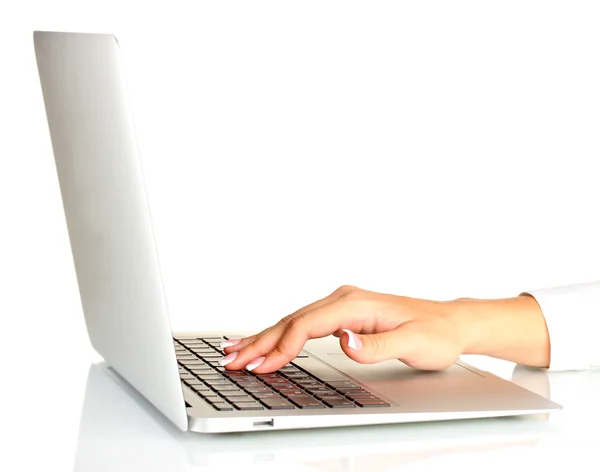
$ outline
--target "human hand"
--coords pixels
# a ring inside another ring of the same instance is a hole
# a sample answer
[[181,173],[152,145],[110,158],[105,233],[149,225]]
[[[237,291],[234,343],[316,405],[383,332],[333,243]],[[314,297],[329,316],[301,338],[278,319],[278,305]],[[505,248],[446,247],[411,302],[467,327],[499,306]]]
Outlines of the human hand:
[[453,315],[455,311],[452,303],[417,299],[368,291],[351,286],[342,286],[330,295],[295,312],[259,334],[238,340],[230,340],[222,344],[227,355],[220,363],[230,370],[240,370],[245,368],[256,373],[268,373],[281,368],[296,357],[309,339],[325,337],[332,334],[340,338],[341,347],[348,357],[360,363],[369,364],[391,359],[398,359],[410,366],[425,370],[442,370],[454,363],[465,347],[465,340],[459,323]]

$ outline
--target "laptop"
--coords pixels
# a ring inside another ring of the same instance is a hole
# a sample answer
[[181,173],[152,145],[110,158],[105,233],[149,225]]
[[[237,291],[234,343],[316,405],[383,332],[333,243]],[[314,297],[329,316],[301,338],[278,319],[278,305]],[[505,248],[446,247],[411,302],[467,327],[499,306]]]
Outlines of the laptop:
[[243,433],[231,435],[193,435],[178,430],[104,362],[90,365],[81,415],[74,466],[74,472],[164,471],[175,472],[197,470],[215,471],[223,469],[223,464],[243,464],[244,470],[276,471],[354,471],[365,470],[370,472],[398,470],[480,470],[483,465],[511,462],[524,457],[539,460],[534,454],[536,449],[542,449],[540,455],[548,456],[547,449],[561,428],[549,422],[547,416],[477,419],[455,422],[451,425],[433,422],[398,425],[376,425],[356,427],[264,432],[260,434]]
[[51,32],[34,32],[35,52],[77,279],[87,330],[93,347],[111,367],[181,430],[209,433],[314,428],[535,414],[557,410],[560,406],[517,385],[459,361],[441,372],[417,371],[395,360],[363,366],[347,358],[332,339],[309,341],[298,357],[280,370],[270,375],[256,375],[250,372],[227,372],[218,362],[223,355],[221,343],[232,336],[203,332],[172,333],[142,170],[118,43],[113,35]]

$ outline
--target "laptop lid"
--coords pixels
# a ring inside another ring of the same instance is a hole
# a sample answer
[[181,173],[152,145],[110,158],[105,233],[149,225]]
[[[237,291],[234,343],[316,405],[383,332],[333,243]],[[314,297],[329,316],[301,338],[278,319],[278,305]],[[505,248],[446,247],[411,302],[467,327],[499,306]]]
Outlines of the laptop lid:
[[47,32],[35,31],[34,36],[35,51],[67,225],[84,315],[89,336],[94,349],[121,375],[182,430],[187,430],[188,421],[175,353],[150,214],[118,43],[113,35]]

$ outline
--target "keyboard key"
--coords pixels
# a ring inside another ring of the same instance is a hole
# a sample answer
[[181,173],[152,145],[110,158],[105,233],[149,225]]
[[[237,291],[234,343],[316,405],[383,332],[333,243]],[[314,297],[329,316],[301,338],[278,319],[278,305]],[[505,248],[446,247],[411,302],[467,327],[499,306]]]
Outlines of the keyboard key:
[[322,401],[326,404],[326,405],[332,408],[355,408],[356,406],[352,401],[345,399],[334,399],[327,398]]
[[304,373],[300,372],[296,373],[289,373],[291,374],[284,373],[289,380],[296,381],[302,379],[311,379],[311,377]]
[[221,395],[225,397],[230,401],[236,403],[255,403],[257,399],[255,399],[250,396],[246,394],[241,395],[237,395],[237,394],[232,396],[228,395],[231,392],[221,392]]
[[270,385],[284,382],[287,382],[285,378],[281,376],[277,376],[265,378],[261,378],[261,380],[265,383]]
[[357,399],[356,402],[359,406],[364,407],[390,407],[390,404],[380,399]]
[[191,379],[189,379],[185,380],[185,384],[186,383],[193,386],[194,385],[203,385],[205,384],[201,381],[195,378]]
[[187,361],[189,360],[180,361],[180,364],[184,365],[186,369],[199,369],[203,367],[209,367],[203,362],[199,359],[194,359]]
[[250,375],[240,371],[230,371],[224,370],[223,375],[230,378],[235,381],[252,378]]
[[268,388],[264,386],[261,386],[258,385],[254,386],[250,386],[245,388],[245,390],[251,393],[263,393],[273,391]]
[[325,408],[321,402],[314,398],[307,395],[296,395],[288,397],[288,400],[292,402],[300,408],[303,409],[316,409]]
[[349,393],[357,391],[362,391],[362,389],[360,387],[357,386],[353,387],[339,387],[335,389],[339,392],[345,393]]
[[203,361],[199,359],[194,357],[195,358],[187,359],[178,359],[179,363],[182,365],[189,367],[189,366],[193,366],[206,365]]
[[252,403],[248,402],[244,402],[242,403],[235,401],[237,402],[233,402],[234,406],[238,409],[242,411],[257,410],[264,410],[265,408],[264,406],[257,402]]
[[199,356],[206,355],[210,355],[216,353],[211,349],[207,349],[201,348],[203,349],[192,349],[192,352],[197,355]]
[[237,391],[239,390],[237,386],[233,385],[222,385],[218,384],[216,385],[210,385],[212,386],[210,387],[219,392],[232,391]]
[[277,410],[294,409],[294,405],[288,401],[280,398],[264,398],[266,399],[261,399],[261,403],[268,408],[273,410]]
[[228,379],[222,378],[218,378],[214,379],[206,379],[204,380],[206,384],[213,386],[214,385],[232,385],[232,384]]
[[333,388],[344,387],[355,387],[359,388],[357,385],[349,381],[345,380],[346,381],[329,381],[325,383]]
[[276,393],[272,392],[266,392],[262,393],[253,393],[252,395],[257,398],[261,399],[266,398],[281,398],[281,396]]
[[311,393],[312,394],[323,393],[327,394],[328,393],[334,393],[333,391],[324,387],[316,385],[308,385],[310,386],[305,386],[305,390]]
[[213,377],[217,374],[211,369],[209,370],[195,369],[191,370],[193,371],[194,375],[202,379],[207,378]]
[[192,369],[192,372],[198,375],[198,377],[202,380],[213,380],[222,379],[222,377],[213,371],[212,370],[208,371]]
[[226,403],[213,403],[212,406],[219,411],[233,411],[233,407],[230,405]]
[[338,393],[332,392],[329,392],[325,393],[321,393],[314,395],[318,398],[321,399],[342,400],[346,400],[348,399]]
[[245,399],[247,398],[253,401],[254,401],[247,393],[241,390],[236,390],[238,391],[220,391],[219,393],[224,397],[229,399],[233,399],[236,401],[240,401],[240,399]]
[[200,393],[203,399],[209,403],[215,403],[224,402],[223,398],[213,393],[214,394],[206,393],[208,394]]
[[278,390],[278,394],[279,393],[282,395],[286,396],[303,394],[305,392],[302,390],[297,388],[295,389],[284,389]]
[[346,393],[345,396],[349,398],[354,400],[357,399],[379,399],[379,398],[369,392],[365,391],[361,391],[357,392],[351,391],[353,392]]
[[294,382],[298,384],[299,385],[318,385],[322,386],[323,384],[320,383],[311,378],[306,378],[308,379],[294,379]]
[[270,387],[276,390],[286,389],[293,388],[297,388],[297,386],[292,384],[288,382],[279,382],[281,383],[276,383],[270,384]]
[[265,385],[257,381],[251,380],[253,381],[235,381],[235,379],[231,379],[234,380],[237,385],[243,388],[251,387],[256,386],[263,386]]

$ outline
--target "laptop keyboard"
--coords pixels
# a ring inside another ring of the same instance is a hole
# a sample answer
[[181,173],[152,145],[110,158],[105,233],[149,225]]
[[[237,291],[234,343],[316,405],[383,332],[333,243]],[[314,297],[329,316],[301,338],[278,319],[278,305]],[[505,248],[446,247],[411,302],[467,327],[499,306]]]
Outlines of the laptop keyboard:
[[208,338],[179,338],[174,340],[181,381],[219,411],[233,411],[315,409],[364,408],[388,407],[391,405],[368,391],[348,380],[324,381],[292,362],[274,373],[266,374],[254,374],[248,371],[228,371],[217,362],[225,355],[219,345],[227,338],[212,337]]

